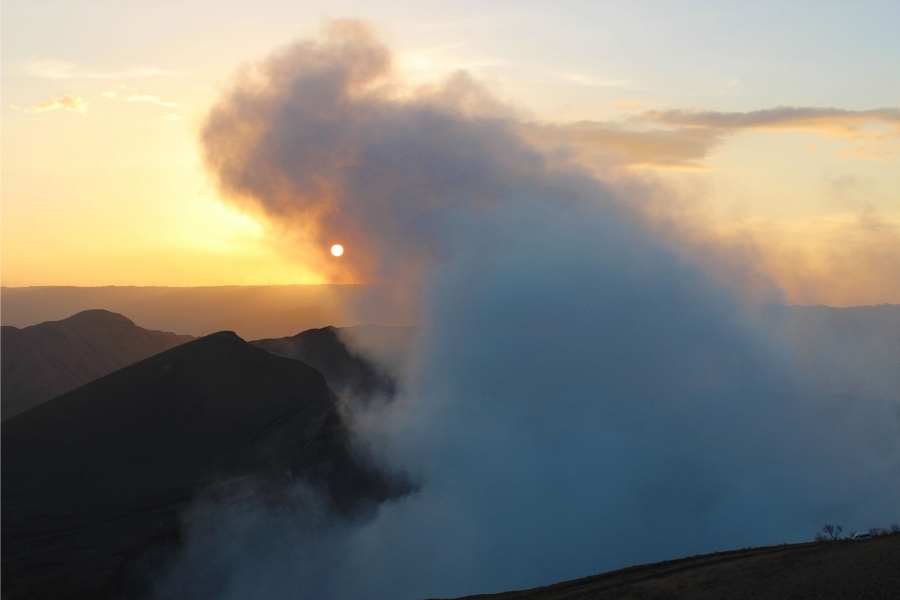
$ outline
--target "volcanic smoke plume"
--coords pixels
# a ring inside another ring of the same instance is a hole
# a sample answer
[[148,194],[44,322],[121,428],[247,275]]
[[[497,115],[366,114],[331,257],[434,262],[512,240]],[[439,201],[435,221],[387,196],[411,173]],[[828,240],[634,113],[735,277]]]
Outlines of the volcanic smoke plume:
[[[387,505],[365,523],[275,527],[280,515],[255,515],[251,522],[266,522],[265,552],[256,533],[252,552],[234,554],[247,530],[246,511],[238,524],[222,512],[216,546],[187,553],[216,565],[195,571],[228,573],[218,597],[248,597],[258,592],[346,598],[410,598],[524,587],[640,562],[717,549],[808,538],[827,520],[859,528],[890,523],[900,505],[900,402],[889,386],[854,386],[852,394],[834,392],[842,372],[828,363],[827,351],[812,366],[770,325],[778,319],[762,309],[779,296],[757,280],[752,259],[706,240],[690,225],[669,218],[665,228],[647,216],[666,191],[635,181],[610,183],[544,156],[518,136],[515,115],[462,73],[429,88],[408,90],[392,75],[390,52],[359,22],[331,24],[322,40],[298,43],[245,70],[210,115],[202,136],[209,164],[227,194],[261,211],[292,236],[307,259],[333,266],[324,254],[333,240],[348,248],[337,276],[379,282],[414,298],[419,314],[417,351],[404,396],[385,409],[357,415],[358,433],[386,461],[419,477],[421,491]],[[161,589],[190,589],[190,569],[176,569],[182,579]],[[865,378],[865,364],[845,380]],[[828,365],[828,383],[814,375]]]

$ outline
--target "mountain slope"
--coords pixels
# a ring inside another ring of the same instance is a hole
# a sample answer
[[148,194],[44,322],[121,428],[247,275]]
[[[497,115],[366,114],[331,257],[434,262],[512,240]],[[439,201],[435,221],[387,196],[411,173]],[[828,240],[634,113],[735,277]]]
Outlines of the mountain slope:
[[2,417],[6,419],[70,390],[133,363],[188,341],[191,337],[166,332],[143,329],[122,315],[103,310],[88,310],[59,321],[46,322],[21,329],[4,325],[0,331],[2,383]]
[[179,516],[191,498],[214,482],[250,475],[256,478],[302,480],[319,490],[329,506],[339,513],[350,513],[404,491],[355,453],[333,396],[321,374],[300,362],[276,356],[251,346],[230,332],[221,332],[190,342],[120,370],[45,403],[2,423],[2,525],[4,598],[33,597],[109,597],[127,556],[140,556],[158,540],[178,540]]
[[638,566],[534,589],[472,596],[460,600],[496,600],[629,599],[660,600],[672,598],[754,600],[779,600],[784,598],[818,600],[861,598],[890,600],[900,597],[900,535],[892,534],[861,541],[842,541],[785,545],[724,552]]
[[393,378],[381,367],[368,358],[350,348],[342,337],[342,333],[350,330],[340,330],[334,327],[326,327],[318,329],[311,329],[290,337],[255,340],[252,344],[274,354],[302,361],[321,372],[334,390],[340,395],[366,402],[375,398],[391,398],[396,392],[396,384]]

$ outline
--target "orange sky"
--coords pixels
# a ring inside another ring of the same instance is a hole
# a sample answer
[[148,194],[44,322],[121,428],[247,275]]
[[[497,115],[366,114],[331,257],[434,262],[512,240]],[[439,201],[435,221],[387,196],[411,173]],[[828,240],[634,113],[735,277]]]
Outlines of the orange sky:
[[[753,70],[730,79],[684,82],[698,93],[690,99],[664,84],[676,67],[642,60],[653,40],[622,40],[620,50],[635,58],[629,62],[605,48],[586,64],[566,40],[553,38],[560,52],[516,63],[536,25],[523,17],[520,28],[495,39],[448,16],[444,25],[404,19],[377,5],[370,16],[395,51],[399,74],[406,85],[418,85],[463,67],[520,110],[522,120],[542,132],[541,139],[571,145],[590,168],[634,173],[662,183],[714,228],[751,237],[763,253],[766,267],[786,288],[792,301],[840,304],[900,302],[900,115],[864,111],[898,105],[899,89],[874,85],[863,96],[822,89],[818,80],[807,80],[808,97],[794,90],[784,73],[770,74],[783,93],[766,88],[764,78]],[[2,208],[2,285],[187,285],[325,283],[334,275],[317,268],[321,255],[299,251],[261,218],[223,200],[204,169],[197,136],[208,110],[241,63],[260,58],[279,45],[317,29],[325,7],[285,24],[276,11],[252,21],[237,9],[224,10],[216,32],[183,23],[169,28],[157,13],[136,32],[114,31],[117,7],[102,15],[95,6],[80,12],[56,4],[61,17],[96,20],[90,42],[55,21],[45,33],[29,29],[46,9],[26,2],[10,2],[4,14]],[[822,115],[766,113],[780,106],[837,107],[841,111]],[[703,67],[714,73],[725,59],[709,57]],[[669,109],[690,109],[692,123]],[[243,31],[242,44],[234,44],[228,32]],[[130,7],[135,23],[143,9]],[[201,19],[201,11],[179,17]],[[119,56],[108,49],[123,45]]]

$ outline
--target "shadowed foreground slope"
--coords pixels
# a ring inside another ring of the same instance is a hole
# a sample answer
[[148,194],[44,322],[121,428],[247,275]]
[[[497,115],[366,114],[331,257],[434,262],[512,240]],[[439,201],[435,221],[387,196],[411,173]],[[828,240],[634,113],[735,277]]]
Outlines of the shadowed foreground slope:
[[867,540],[798,544],[766,547],[705,555],[624,569],[604,574],[533,589],[494,594],[467,596],[465,600],[546,600],[579,599],[656,600],[680,598],[707,600],[727,598],[731,600],[775,600],[787,598],[798,600],[832,600],[855,599],[888,600],[900,598],[900,535],[893,534]]
[[49,321],[20,329],[12,326],[3,326],[0,335],[2,346],[2,416],[7,419],[59,395],[133,363],[191,340],[191,336],[141,328],[124,316],[104,310],[95,309],[84,311],[58,321]]
[[275,356],[254,347],[227,331],[193,341],[118,371],[6,421],[2,426],[2,487],[3,598],[36,597],[40,598],[109,597],[117,590],[125,564],[157,543],[175,544],[179,536],[179,514],[197,493],[214,483],[248,475],[266,479],[301,479],[319,490],[335,512],[352,514],[401,490],[355,453],[331,392],[318,372],[298,361]]

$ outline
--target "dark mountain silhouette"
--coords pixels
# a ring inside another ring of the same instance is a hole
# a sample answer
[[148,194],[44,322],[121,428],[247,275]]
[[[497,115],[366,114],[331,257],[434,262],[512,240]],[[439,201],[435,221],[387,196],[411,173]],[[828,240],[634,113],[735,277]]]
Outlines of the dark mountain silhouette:
[[609,600],[629,598],[652,600],[683,598],[706,600],[727,598],[731,600],[779,600],[787,598],[802,600],[841,600],[849,598],[865,598],[875,600],[892,600],[900,597],[900,535],[892,534],[861,541],[822,542],[762,547],[703,555],[634,567],[532,589],[471,596],[458,600],[539,600],[584,599]]
[[[388,399],[394,396],[397,390],[396,382],[386,369],[369,358],[349,347],[343,338],[344,335],[353,335],[353,331],[362,328],[351,328],[340,330],[334,327],[306,330],[291,337],[256,340],[252,344],[274,354],[302,361],[321,372],[334,390],[340,395],[363,402],[376,398]],[[364,328],[369,330],[394,328]]]
[[233,330],[246,340],[282,336],[287,333],[329,325],[342,326],[356,323],[359,318],[367,322],[392,323],[409,322],[414,318],[412,306],[376,301],[378,297],[395,297],[391,294],[381,294],[377,285],[303,285],[239,286],[176,287],[132,286],[80,287],[65,286],[0,287],[0,300],[2,304],[2,324],[22,327],[39,322],[59,319],[85,309],[101,307],[126,315],[148,328],[175,331],[199,336],[222,330]]
[[279,357],[248,344],[231,332],[221,332],[184,344],[113,373],[9,419],[2,424],[2,557],[4,598],[100,598],[136,594],[118,589],[132,580],[122,575],[156,546],[178,543],[180,515],[193,497],[217,483],[251,475],[259,481],[300,480],[319,490],[329,508],[347,516],[406,490],[406,485],[384,475],[355,451],[333,395],[320,373],[296,360]]
[[6,419],[70,390],[128,365],[188,341],[192,337],[165,332],[143,329],[124,316],[104,310],[88,310],[59,321],[46,322],[21,329],[4,325],[0,331],[2,378],[2,418]]

